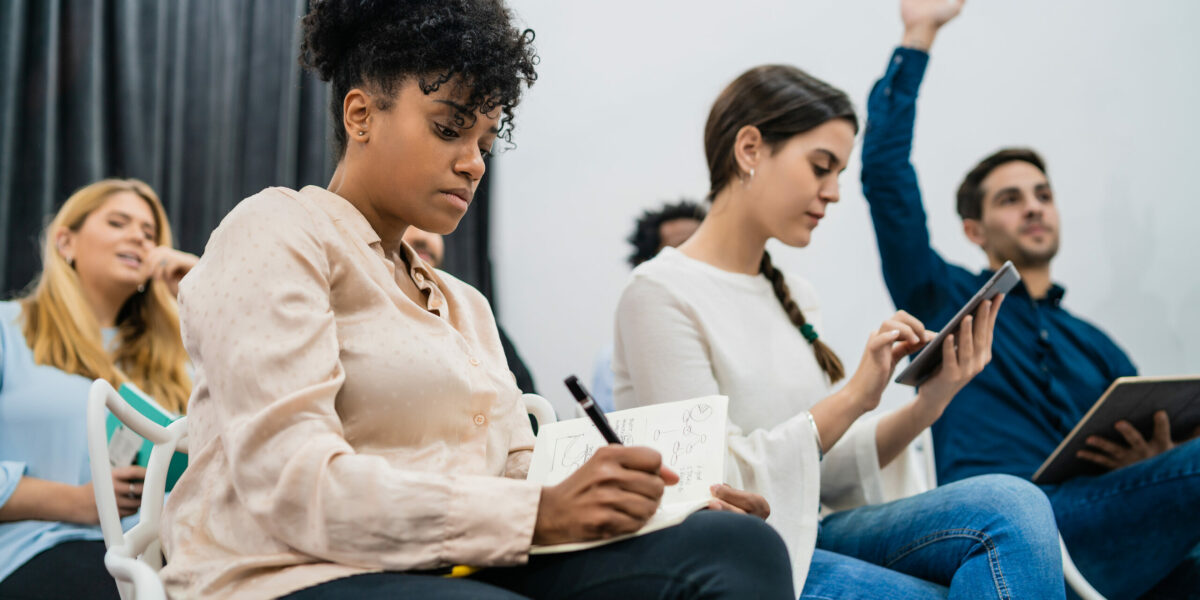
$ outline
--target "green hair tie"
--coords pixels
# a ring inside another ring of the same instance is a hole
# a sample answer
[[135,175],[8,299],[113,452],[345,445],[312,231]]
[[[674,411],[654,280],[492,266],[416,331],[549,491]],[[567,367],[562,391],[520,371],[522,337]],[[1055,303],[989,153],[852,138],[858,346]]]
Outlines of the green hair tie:
[[811,344],[815,342],[819,338],[818,334],[815,330],[811,324],[806,323],[801,326],[800,330],[805,339]]

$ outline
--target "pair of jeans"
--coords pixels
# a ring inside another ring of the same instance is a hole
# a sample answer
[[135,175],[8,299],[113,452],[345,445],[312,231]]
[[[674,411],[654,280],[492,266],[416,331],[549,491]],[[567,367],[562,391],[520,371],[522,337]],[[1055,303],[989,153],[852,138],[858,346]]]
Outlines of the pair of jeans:
[[36,555],[0,582],[0,600],[75,600],[81,598],[101,600],[120,600],[115,581],[104,566],[105,546],[103,541],[67,541],[54,546]]
[[1184,599],[1200,597],[1200,439],[1195,439],[1157,456],[1099,476],[1077,477],[1059,485],[1042,486],[1053,507],[1064,540],[1075,564],[1096,590],[1111,600],[1142,597]]
[[391,572],[359,575],[320,584],[288,595],[287,600],[359,598],[422,598],[508,600],[527,598],[626,599],[654,598],[669,599],[763,599],[794,600],[791,568],[786,548],[776,531],[759,518],[725,512],[701,511],[689,517],[682,524],[638,537],[579,552],[531,556],[527,565],[484,569],[468,578],[450,579],[428,574]]
[[822,522],[814,560],[801,599],[825,599],[884,598],[910,600],[944,598],[981,600],[990,599],[1053,599],[1066,597],[1054,515],[1046,496],[1030,482],[1007,475],[986,475],[961,480],[909,498],[883,504],[866,506],[829,515]]

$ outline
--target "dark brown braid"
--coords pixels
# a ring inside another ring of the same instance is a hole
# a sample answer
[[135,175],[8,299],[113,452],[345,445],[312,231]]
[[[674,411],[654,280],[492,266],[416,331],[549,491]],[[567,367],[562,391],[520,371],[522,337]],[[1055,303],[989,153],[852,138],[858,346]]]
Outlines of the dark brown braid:
[[796,303],[792,298],[783,273],[775,268],[768,253],[764,250],[760,266],[761,272],[771,281],[774,293],[791,321],[810,343],[812,347],[817,361],[822,370],[827,374],[831,383],[835,383],[845,377],[844,368],[840,360],[832,349],[818,339],[815,330],[808,324],[804,315]]

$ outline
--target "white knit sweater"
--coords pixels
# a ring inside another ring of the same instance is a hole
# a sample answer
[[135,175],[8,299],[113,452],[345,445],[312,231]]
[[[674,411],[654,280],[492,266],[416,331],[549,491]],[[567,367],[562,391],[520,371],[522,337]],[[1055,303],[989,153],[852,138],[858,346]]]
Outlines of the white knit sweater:
[[[887,488],[878,463],[875,433],[878,415],[869,415],[856,422],[820,463],[806,411],[832,392],[827,378],[816,361],[812,348],[785,314],[766,277],[727,272],[687,256],[672,248],[666,248],[654,259],[635,269],[622,295],[617,313],[613,365],[617,409],[716,394],[729,396],[729,457],[726,474],[728,484],[762,494],[772,506],[769,521],[781,534],[792,558],[797,593],[802,589],[815,544],[820,505],[836,511],[881,502],[913,491]],[[814,289],[805,279],[786,276],[792,296],[816,331],[821,332],[821,313]],[[889,474],[888,481],[905,479],[906,474]],[[907,461],[897,461],[897,469],[904,469]]]

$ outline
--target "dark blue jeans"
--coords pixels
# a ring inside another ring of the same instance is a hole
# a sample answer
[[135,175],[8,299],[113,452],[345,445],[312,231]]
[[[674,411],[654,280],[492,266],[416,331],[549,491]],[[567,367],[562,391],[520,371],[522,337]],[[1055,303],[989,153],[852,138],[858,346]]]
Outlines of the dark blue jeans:
[[1053,514],[1045,495],[1029,481],[1006,475],[986,475],[961,480],[909,498],[836,513],[823,520],[812,565],[801,599],[849,599],[930,600],[945,599],[1053,600],[1065,597],[1062,566]]
[[677,526],[632,539],[579,552],[531,556],[528,565],[485,569],[468,578],[448,579],[436,575],[392,572],[358,575],[325,583],[285,596],[289,600],[360,598],[417,598],[511,600],[526,598],[565,599],[759,599],[795,600],[790,563],[783,542],[774,529],[755,517],[722,512],[700,511]]
[[1193,440],[1156,457],[1099,476],[1074,478],[1062,484],[1043,487],[1052,504],[1061,533],[1074,562],[1081,572],[1097,590],[1111,600],[1142,597],[1179,599],[1200,598],[1200,440]]
[[104,566],[105,547],[103,541],[70,541],[58,544],[36,555],[0,582],[0,600],[74,600],[79,598],[120,600],[115,581]]

